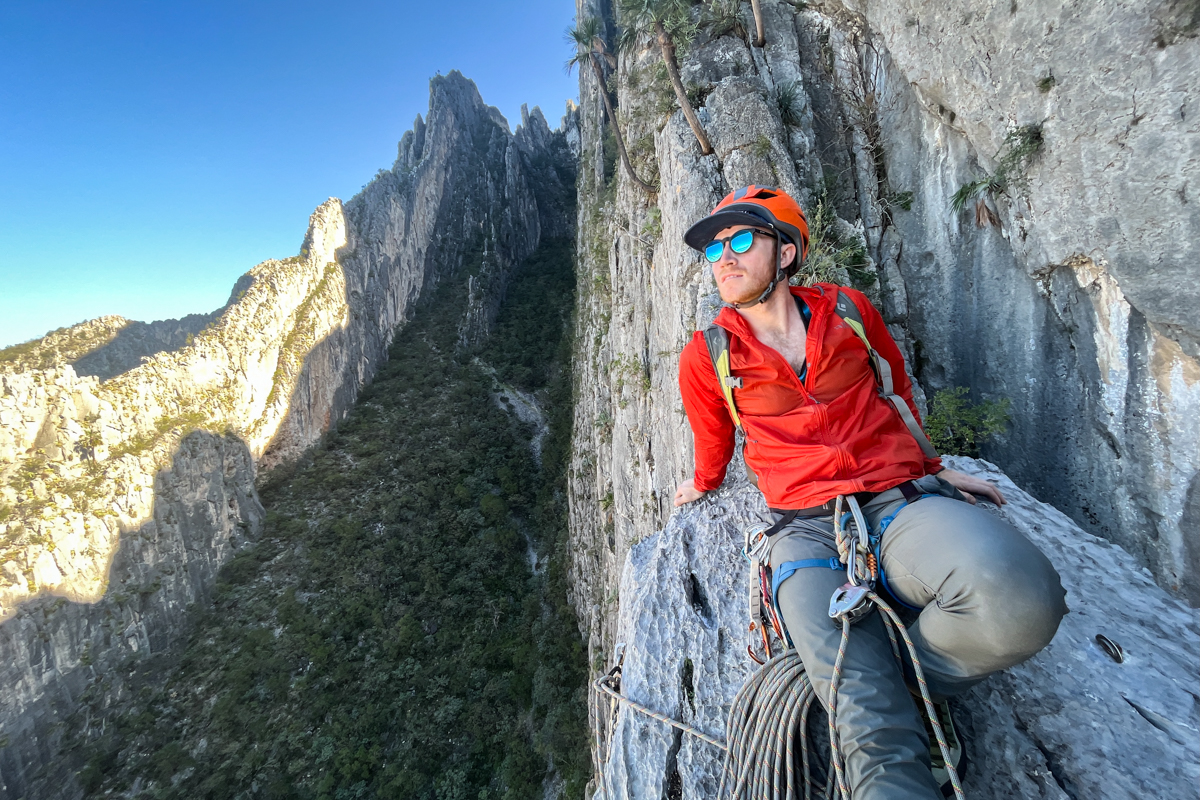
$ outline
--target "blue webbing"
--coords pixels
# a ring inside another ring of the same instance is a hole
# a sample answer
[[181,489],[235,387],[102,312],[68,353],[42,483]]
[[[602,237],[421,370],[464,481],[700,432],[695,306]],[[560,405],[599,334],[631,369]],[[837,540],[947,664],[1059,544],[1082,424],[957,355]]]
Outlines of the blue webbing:
[[836,556],[825,559],[809,559],[784,562],[774,569],[771,582],[772,594],[772,604],[778,613],[778,605],[777,601],[778,589],[782,582],[788,578],[798,570],[806,568],[825,568],[833,570],[842,570],[843,566]]
[[[810,559],[784,562],[773,571],[771,583],[772,604],[778,614],[778,593],[781,583],[793,575],[797,570],[805,568],[827,568],[839,571],[843,566],[836,556],[828,559]],[[881,547],[883,535],[887,528],[895,518],[910,502],[906,500],[894,512],[880,521],[878,534],[874,535],[876,561],[878,566],[881,585],[888,594],[907,609],[918,612],[923,609],[904,602],[891,588],[887,581],[881,554]],[[941,495],[926,493],[919,496],[917,500]],[[847,524],[851,515],[848,511],[843,517],[843,525]]]
[[[880,527],[875,546],[875,555],[878,566],[881,585],[888,595],[894,599],[901,605],[912,611],[921,612],[922,608],[905,603],[892,589],[888,583],[883,565],[881,553],[882,538],[885,531],[901,510],[911,503],[906,499],[903,504],[894,512],[880,521]],[[926,493],[919,496],[917,500],[941,495]]]

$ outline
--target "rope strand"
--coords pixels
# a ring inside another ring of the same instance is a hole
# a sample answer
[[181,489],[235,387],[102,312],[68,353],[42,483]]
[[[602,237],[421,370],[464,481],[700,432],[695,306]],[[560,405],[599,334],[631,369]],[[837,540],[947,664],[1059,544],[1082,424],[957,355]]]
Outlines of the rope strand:
[[[842,641],[835,664],[828,715],[831,741],[831,768],[826,770],[824,786],[817,784],[808,733],[808,719],[817,696],[794,649],[772,657],[744,683],[731,705],[724,740],[630,699],[613,686],[620,670],[604,675],[593,683],[589,706],[595,727],[597,777],[603,799],[609,796],[603,769],[609,755],[603,732],[602,695],[645,716],[660,721],[725,752],[719,797],[734,800],[795,800],[802,783],[804,800],[812,800],[815,790],[828,799],[835,790],[842,800],[850,798],[836,730],[837,693],[850,625],[843,620]],[[912,662],[922,700],[944,760],[956,800],[964,800],[964,794],[913,643],[899,615],[877,594],[871,591],[868,598],[884,614],[885,627],[898,657],[898,633]],[[795,769],[795,751],[798,739],[801,759],[799,775]]]
[[[718,797],[734,800],[796,800],[798,784],[803,781],[804,800],[811,800],[814,781],[808,738],[808,717],[817,695],[794,648],[772,657],[766,623],[761,619],[752,621],[751,631],[760,630],[767,660],[760,663],[750,649],[750,657],[763,665],[742,685],[730,708],[724,741],[627,698],[619,690],[620,663],[594,683],[596,751],[594,759],[604,800],[608,797],[602,766],[607,762],[607,743],[601,753],[603,734],[599,708],[602,693],[644,715],[670,725],[725,752]],[[902,662],[897,633],[903,640],[912,664],[926,713],[930,721],[957,800],[965,799],[951,756],[950,749],[930,695],[917,652],[905,626],[892,608],[872,589],[880,571],[863,514],[855,497],[836,497],[833,524],[839,560],[846,565],[849,586],[865,592],[865,600],[880,610],[894,657]],[[835,787],[839,800],[850,800],[851,794],[846,775],[836,723],[839,689],[851,625],[865,613],[851,602],[840,615],[841,638],[833,669],[827,715],[829,732],[831,768],[826,769],[823,796],[831,800]],[[856,537],[843,524],[842,501],[848,500]],[[771,626],[784,639],[773,604],[768,603]],[[795,747],[798,735],[801,755],[801,775],[795,773]],[[763,572],[760,597],[772,597]]]

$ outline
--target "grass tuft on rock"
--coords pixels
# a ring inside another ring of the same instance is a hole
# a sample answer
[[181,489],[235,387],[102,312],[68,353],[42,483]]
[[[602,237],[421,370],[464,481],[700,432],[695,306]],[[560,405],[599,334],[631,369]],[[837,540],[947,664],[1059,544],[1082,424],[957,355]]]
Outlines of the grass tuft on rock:
[[965,184],[951,197],[951,206],[956,213],[960,212],[973,200],[983,200],[985,195],[993,197],[1012,188],[1023,188],[1025,181],[1025,172],[1033,158],[1042,148],[1044,143],[1041,123],[1017,127],[1005,137],[998,154],[996,172]]
[[821,282],[852,286],[861,289],[871,286],[876,280],[863,238],[855,234],[854,229],[839,220],[829,192],[825,191],[818,196],[814,207],[808,217],[810,237],[808,257],[790,282],[799,285],[810,285]]

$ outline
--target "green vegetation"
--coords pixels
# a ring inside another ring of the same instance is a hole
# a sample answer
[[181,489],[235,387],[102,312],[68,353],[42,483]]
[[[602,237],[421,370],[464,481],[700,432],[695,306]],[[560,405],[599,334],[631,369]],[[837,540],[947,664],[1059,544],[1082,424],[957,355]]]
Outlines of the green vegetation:
[[993,436],[1003,433],[1009,423],[1011,402],[1008,398],[973,403],[968,397],[968,390],[965,386],[938,391],[930,401],[929,412],[924,422],[924,428],[931,442],[940,453],[979,457],[981,445]]
[[607,121],[623,166],[629,178],[643,191],[649,194],[655,191],[654,187],[640,178],[634,170],[627,152],[604,74],[603,63],[615,68],[615,59],[609,51],[603,37],[603,27],[598,17],[590,16],[583,19],[574,27],[567,30],[566,39],[576,47],[576,53],[567,63],[568,71],[578,64],[588,63],[592,68],[605,109]]
[[740,19],[740,3],[736,0],[712,0],[701,7],[699,27],[705,30],[712,39],[727,35],[732,35],[745,40],[748,34]]
[[603,174],[605,179],[605,189],[603,202],[606,204],[611,203],[615,195],[617,183],[617,167],[619,150],[612,126],[604,129],[602,137]]
[[646,217],[641,227],[640,233],[642,238],[651,242],[657,241],[662,236],[662,226],[661,209],[656,205],[649,207],[646,211]]
[[871,268],[865,244],[860,237],[844,236],[838,229],[836,210],[827,189],[817,199],[815,207],[808,218],[810,237],[808,257],[791,282],[799,284],[810,285],[820,282],[825,282],[864,288],[874,283],[876,278]]
[[638,386],[644,394],[651,389],[651,379],[648,369],[639,356],[628,354],[616,354],[610,364],[610,371],[616,378],[616,389],[619,393],[625,385]]
[[1046,94],[1055,86],[1057,82],[1053,74],[1049,74],[1038,81],[1037,86],[1040,93]]
[[910,191],[901,191],[889,194],[885,199],[888,205],[893,208],[898,208],[906,211],[910,211],[912,207],[914,199],[914,193]]
[[71,363],[111,341],[130,322],[120,317],[110,316],[91,320],[49,332],[41,338],[0,349],[0,369],[16,371],[45,370],[58,365]]
[[764,135],[760,134],[755,141],[749,148],[752,154],[759,158],[765,159],[769,157],[772,151],[772,145],[770,139]]
[[692,42],[698,31],[698,24],[692,16],[692,0],[617,0],[618,20],[623,27],[619,48],[630,52],[638,47],[643,38],[648,38],[657,45],[662,57],[676,100],[697,140],[703,155],[711,155],[713,148],[696,114],[680,74],[677,54],[678,48]]
[[771,97],[779,111],[782,122],[788,126],[799,126],[802,122],[802,90],[798,80],[777,85],[772,92]]
[[[545,243],[514,277],[491,340],[480,350],[456,350],[464,276],[447,280],[397,336],[389,357],[346,421],[298,464],[275,471],[261,493],[268,515],[263,537],[221,570],[212,605],[195,611],[189,642],[169,675],[130,689],[130,701],[104,726],[94,724],[104,697],[99,683],[83,697],[94,734],[80,778],[90,795],[118,791],[148,798],[405,798],[502,800],[539,796],[551,770],[565,781],[565,797],[580,798],[589,775],[585,706],[585,655],[574,615],[567,603],[565,475],[572,419],[568,331],[574,288],[570,243]],[[539,468],[531,454],[528,431],[496,406],[491,367],[499,379],[538,394],[551,421]],[[547,566],[533,572],[530,550]]]
[[[627,85],[638,97],[642,106],[651,109],[658,119],[655,127],[660,127],[678,108],[671,80],[665,62],[656,59],[653,63],[643,66],[632,63],[628,69]],[[623,40],[622,47],[629,47],[628,43]]]
[[[1006,136],[997,156],[997,167],[994,173],[964,184],[952,197],[951,204],[954,212],[961,212],[972,199],[982,204],[985,195],[992,196],[1006,191],[1011,187],[1020,188],[1024,182],[1024,173],[1032,159],[1041,149],[1044,143],[1041,123],[1017,127]],[[977,210],[977,220],[994,221],[994,214],[984,214]]]

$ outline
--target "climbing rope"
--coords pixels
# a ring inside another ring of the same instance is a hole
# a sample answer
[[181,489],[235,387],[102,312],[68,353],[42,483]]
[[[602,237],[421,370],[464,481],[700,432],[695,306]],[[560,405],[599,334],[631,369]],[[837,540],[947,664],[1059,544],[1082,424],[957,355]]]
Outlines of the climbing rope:
[[625,697],[613,685],[614,679],[620,675],[619,666],[595,682],[594,686],[600,692],[644,715],[669,725],[723,750],[727,749],[727,743],[702,731],[697,728],[658,712]]
[[[719,797],[734,800],[783,800],[797,797],[802,782],[804,800],[811,800],[815,789],[819,797],[832,798],[835,784],[839,798],[849,799],[835,726],[830,725],[832,771],[828,769],[822,783],[814,769],[813,750],[808,738],[808,719],[817,696],[794,648],[770,659],[744,683],[732,703],[723,740],[626,697],[620,693],[621,664],[594,682],[590,708],[596,746],[594,763],[603,798],[609,797],[602,770],[608,759],[604,731],[603,696],[726,752]],[[884,615],[885,627],[894,643],[898,631],[910,657],[926,711],[930,719],[957,800],[965,798],[911,638],[897,614],[883,599],[873,592],[868,597]],[[850,625],[844,621],[841,644],[835,666],[829,706],[829,719],[835,719],[842,664]],[[801,756],[801,771],[796,775],[795,753],[798,748]],[[610,726],[614,715],[610,712],[608,719]]]
[[[797,797],[798,782],[803,781],[805,800],[810,800],[816,780],[812,769],[815,765],[808,739],[808,718],[816,697],[799,658],[793,649],[769,659],[740,689],[732,704],[727,724],[728,745],[718,797],[743,798],[747,800],[772,800]],[[797,738],[801,757],[800,775],[795,771]],[[823,796],[829,797],[831,786],[827,779],[824,786]]]
[[[615,721],[616,704],[623,704],[641,714],[667,724],[726,752],[718,797],[736,800],[795,800],[802,780],[804,800],[811,800],[816,781],[813,758],[808,739],[808,718],[817,695],[794,648],[768,659],[741,687],[730,708],[724,741],[621,695],[620,681],[624,652],[622,645],[614,668],[594,682],[589,696],[589,716],[593,724],[596,746],[593,761],[603,798],[609,797],[602,769],[608,758],[604,734],[605,722],[601,712],[601,695],[609,696],[611,705],[607,718],[609,730]],[[965,798],[915,647],[904,624],[894,610],[872,589],[880,571],[863,515],[853,495],[848,500],[856,536],[851,534],[841,514],[843,496],[835,501],[834,524],[839,560],[846,565],[849,582],[835,593],[829,614],[841,625],[842,635],[832,674],[828,711],[831,769],[827,769],[821,792],[825,800],[850,800],[836,724],[837,702],[843,664],[852,624],[869,613],[872,605],[880,610],[895,658],[902,661],[898,637],[903,640],[956,800]],[[794,755],[798,744],[801,757],[800,775],[796,775]],[[771,596],[764,586],[762,596]]]

